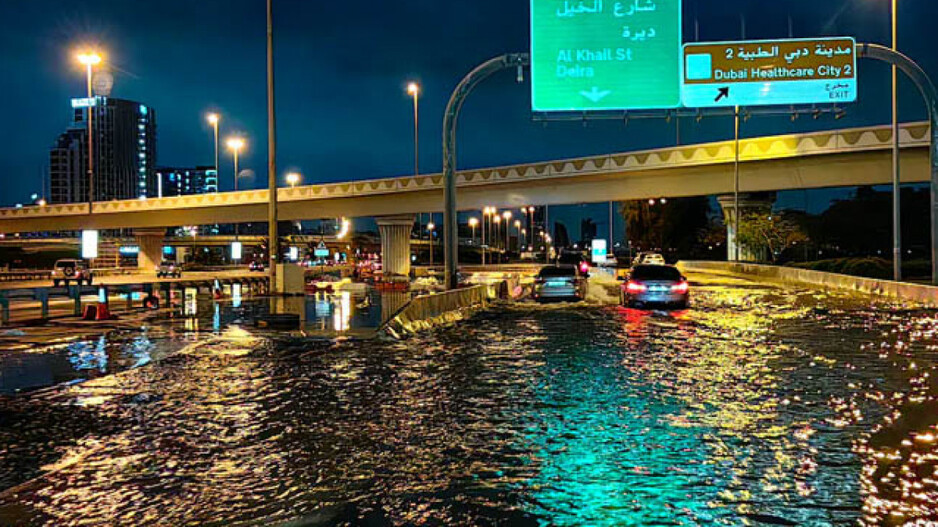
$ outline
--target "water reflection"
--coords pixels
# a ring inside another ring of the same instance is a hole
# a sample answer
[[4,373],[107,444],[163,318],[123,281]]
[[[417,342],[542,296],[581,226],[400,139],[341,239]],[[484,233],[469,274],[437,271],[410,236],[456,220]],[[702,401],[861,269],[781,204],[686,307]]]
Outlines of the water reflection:
[[[168,524],[433,525],[855,525],[924,525],[935,518],[935,478],[938,413],[935,374],[937,321],[929,314],[873,310],[796,292],[711,286],[697,291],[695,310],[673,313],[567,306],[504,308],[480,314],[465,324],[402,342],[324,341],[253,333],[247,326],[229,326],[223,321],[255,308],[271,309],[269,301],[205,310],[227,328],[171,359],[124,375],[70,388],[57,398],[36,402],[56,407],[106,392],[111,398],[94,406],[95,415],[115,425],[110,433],[88,430],[82,442],[57,444],[62,458],[84,460],[52,474],[36,488],[0,502],[0,518],[25,525],[83,523],[107,525]],[[308,324],[335,332],[354,329],[356,317],[382,319],[388,296],[321,295],[274,307],[303,310]],[[18,466],[30,461],[16,455],[0,462]],[[53,418],[37,411],[36,426]]]

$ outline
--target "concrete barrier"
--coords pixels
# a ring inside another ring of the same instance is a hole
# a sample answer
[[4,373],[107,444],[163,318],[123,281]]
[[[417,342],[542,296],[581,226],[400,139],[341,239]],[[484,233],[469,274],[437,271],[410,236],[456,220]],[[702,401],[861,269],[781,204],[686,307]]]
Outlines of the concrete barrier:
[[381,331],[396,338],[402,338],[439,325],[447,324],[462,320],[488,305],[490,301],[507,296],[507,284],[503,282],[493,285],[480,285],[446,292],[415,297],[402,308],[382,327]]
[[918,304],[930,307],[938,307],[938,287],[867,278],[795,268],[758,264],[723,262],[691,261],[682,261],[677,264],[684,271],[751,277],[764,281],[785,284],[792,284],[846,291],[873,297],[885,298]]

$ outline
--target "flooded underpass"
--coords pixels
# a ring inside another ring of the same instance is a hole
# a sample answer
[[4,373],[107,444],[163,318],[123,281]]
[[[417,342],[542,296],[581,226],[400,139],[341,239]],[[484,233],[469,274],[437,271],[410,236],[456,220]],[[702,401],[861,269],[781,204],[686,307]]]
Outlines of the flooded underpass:
[[212,330],[190,334],[184,346],[138,367],[62,387],[0,398],[0,524],[19,525],[873,525],[921,525],[938,520],[938,386],[935,375],[938,320],[933,312],[901,310],[842,296],[772,287],[716,277],[694,277],[693,308],[677,312],[627,310],[609,305],[499,305],[460,324],[401,342],[382,339],[315,339],[259,333],[231,318]]

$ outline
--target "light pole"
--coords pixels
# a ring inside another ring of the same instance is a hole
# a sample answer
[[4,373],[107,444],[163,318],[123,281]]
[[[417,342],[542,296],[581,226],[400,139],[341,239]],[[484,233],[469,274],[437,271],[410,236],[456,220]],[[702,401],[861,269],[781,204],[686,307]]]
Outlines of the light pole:
[[[234,171],[234,191],[238,192],[239,168],[239,159],[240,151],[244,148],[246,143],[244,139],[237,137],[233,137],[228,139],[226,143],[228,148],[232,151],[233,155]],[[239,235],[239,224],[236,220],[235,227],[235,239],[237,242]]]
[[[407,86],[407,94],[411,96],[413,101],[414,119],[414,176],[419,176],[419,106],[418,102],[420,91],[420,86],[415,82],[410,82]],[[422,235],[420,225],[422,222],[422,213],[418,215],[418,239],[422,239]]]
[[301,181],[301,175],[296,172],[291,172],[286,175],[286,182],[292,187],[290,188],[295,188],[297,184]]
[[429,234],[429,243],[430,245],[429,250],[429,254],[430,266],[433,267],[433,247],[434,243],[433,238],[433,232],[435,228],[435,224],[430,221],[427,225],[427,230]]
[[207,120],[213,128],[214,138],[214,163],[216,182],[216,192],[219,192],[219,183],[220,179],[219,172],[219,128],[220,116],[216,113],[209,113],[207,116]]
[[493,236],[493,240],[496,246],[499,250],[498,262],[500,265],[501,261],[500,246],[499,248],[500,242],[501,216],[496,211],[492,218],[494,223],[493,228],[494,233]]
[[78,61],[86,67],[86,82],[88,103],[87,110],[88,120],[87,118],[88,152],[88,187],[89,212],[91,214],[95,196],[94,189],[94,165],[93,132],[93,113],[96,106],[96,100],[94,99],[92,83],[93,71],[93,67],[102,62],[102,58],[97,52],[91,52],[87,53],[82,53],[77,56]]
[[[515,220],[514,225],[516,229],[517,241],[517,243],[520,247],[521,241],[521,221],[519,220]],[[521,252],[519,249],[519,253]]]
[[415,176],[419,175],[419,107],[418,100],[420,92],[420,86],[415,82],[410,82],[407,87],[407,93],[412,96],[414,113],[414,174]]
[[[894,253],[894,280],[899,282],[902,278],[901,213],[900,150],[900,145],[898,113],[898,69],[896,65],[892,65],[891,71],[892,91],[892,118],[893,140],[892,162],[893,166],[893,231]],[[898,12],[897,14],[898,0],[891,0],[891,18],[892,50],[898,52],[897,32]]]
[[[491,207],[487,206],[483,208],[483,216],[481,232],[482,234],[481,238],[482,248],[482,265],[484,266],[486,262],[486,232],[488,228],[488,224],[492,211]],[[488,237],[491,239],[491,236]]]
[[475,230],[478,225],[479,221],[476,217],[471,217],[468,222],[471,229],[471,237],[472,243],[475,243]]
[[506,261],[510,250],[510,221],[513,215],[511,211],[505,211],[502,215],[505,221],[505,249]]

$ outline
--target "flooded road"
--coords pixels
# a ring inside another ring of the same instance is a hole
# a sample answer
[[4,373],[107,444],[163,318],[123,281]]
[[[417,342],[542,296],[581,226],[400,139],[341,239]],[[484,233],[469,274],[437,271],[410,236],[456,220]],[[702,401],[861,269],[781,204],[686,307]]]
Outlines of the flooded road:
[[860,300],[717,278],[695,277],[693,309],[681,312],[647,312],[600,305],[505,305],[480,314],[463,324],[402,342],[272,337],[230,324],[200,335],[181,350],[134,369],[54,390],[0,400],[0,524],[7,525],[838,525],[901,525],[938,518],[938,390],[935,313],[872,307]]

